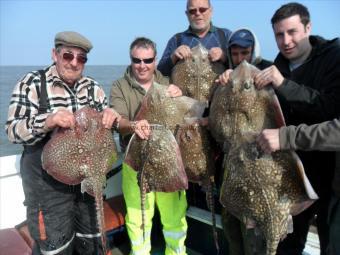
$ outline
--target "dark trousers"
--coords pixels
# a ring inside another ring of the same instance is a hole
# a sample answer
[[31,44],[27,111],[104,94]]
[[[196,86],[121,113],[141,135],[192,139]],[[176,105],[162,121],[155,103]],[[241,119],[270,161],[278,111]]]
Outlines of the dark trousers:
[[80,185],[72,186],[61,183],[50,176],[41,166],[41,155],[44,142],[33,146],[26,146],[23,153],[20,164],[20,170],[25,196],[25,201],[24,203],[27,207],[27,220],[30,233],[36,245],[32,254],[40,254],[44,251],[50,251],[50,254],[61,254],[65,255],[80,254],[103,254],[97,223],[94,198],[89,195],[80,193]]
[[265,240],[262,235],[256,235],[254,229],[246,229],[246,227],[238,218],[234,216],[230,213],[224,208],[222,208],[222,214],[221,212],[223,231],[224,229],[224,234],[228,242],[228,251],[229,251],[228,255],[262,255],[266,253],[266,244]]
[[336,255],[340,254],[340,197],[334,195],[332,198],[330,205],[329,223],[330,227],[330,248],[329,246],[330,255]]
[[301,255],[305,247],[307,236],[311,223],[315,221],[319,237],[320,245],[320,254],[323,255],[330,254],[328,253],[329,241],[329,225],[327,221],[328,217],[329,210],[330,196],[328,197],[323,197],[318,200],[310,207],[298,215],[293,217],[293,233],[287,235],[287,237],[282,241],[280,243],[277,250],[277,255]]

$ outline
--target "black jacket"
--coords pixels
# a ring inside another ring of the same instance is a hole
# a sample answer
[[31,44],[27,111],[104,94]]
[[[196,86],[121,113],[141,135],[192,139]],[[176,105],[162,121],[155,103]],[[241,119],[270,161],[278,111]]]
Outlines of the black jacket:
[[[311,124],[327,121],[340,116],[340,39],[326,40],[317,36],[310,36],[310,40],[312,47],[311,54],[303,64],[291,72],[289,66],[289,61],[279,54],[275,60],[274,63],[285,78],[283,84],[276,90],[286,121],[286,125],[297,125],[302,123]],[[331,182],[335,165],[335,158],[333,152],[318,152],[300,152],[298,153],[304,165],[307,175],[316,191],[321,197],[330,192]]]
[[265,59],[261,59],[261,61],[254,65],[259,69],[262,70],[274,64],[272,63],[274,62],[269,61]]

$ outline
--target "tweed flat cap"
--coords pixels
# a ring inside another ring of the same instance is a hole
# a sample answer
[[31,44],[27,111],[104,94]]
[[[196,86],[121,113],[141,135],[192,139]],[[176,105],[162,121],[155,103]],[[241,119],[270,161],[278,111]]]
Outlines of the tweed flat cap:
[[60,32],[56,34],[55,39],[55,46],[62,45],[76,47],[78,47],[84,50],[88,53],[92,48],[93,47],[90,41],[86,38],[80,34],[76,32],[70,31],[63,31],[65,32]]

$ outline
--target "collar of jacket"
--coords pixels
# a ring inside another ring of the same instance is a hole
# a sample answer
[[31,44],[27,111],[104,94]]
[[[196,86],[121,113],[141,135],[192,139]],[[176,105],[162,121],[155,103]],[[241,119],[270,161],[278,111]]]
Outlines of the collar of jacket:
[[310,35],[309,40],[312,46],[312,51],[310,55],[310,58],[321,55],[328,51],[329,50],[337,48],[340,50],[340,42],[339,38],[335,38],[331,40],[327,40],[320,36],[311,36]]
[[[56,68],[55,64],[53,64],[49,67],[48,68],[46,74],[46,80],[47,82],[52,84],[52,86],[65,86],[70,87],[60,78]],[[93,83],[93,81],[87,77],[83,76],[75,83],[74,88],[75,90],[79,90],[79,89],[84,87],[91,86]]]
[[[126,70],[124,76],[124,77],[127,81],[130,86],[136,89],[141,92],[141,93],[145,95],[146,93],[145,89],[137,82],[132,73],[132,70],[131,65],[129,65]],[[161,83],[163,77],[160,71],[156,70],[155,71],[153,77],[153,82]]]
[[[303,64],[307,63],[317,57],[324,54],[326,52],[331,49],[338,48],[340,51],[340,42],[339,38],[336,38],[331,40],[327,40],[320,36],[316,36],[312,35],[308,38],[312,46],[312,50],[309,56]],[[289,62],[280,52],[275,59],[275,63],[283,73],[290,73],[289,66]]]
[[[197,36],[197,34],[193,31],[191,27],[189,26],[187,30],[184,31],[184,33],[189,34],[195,36]],[[208,32],[213,33],[217,31],[217,27],[212,24],[212,22],[210,22],[210,27]]]

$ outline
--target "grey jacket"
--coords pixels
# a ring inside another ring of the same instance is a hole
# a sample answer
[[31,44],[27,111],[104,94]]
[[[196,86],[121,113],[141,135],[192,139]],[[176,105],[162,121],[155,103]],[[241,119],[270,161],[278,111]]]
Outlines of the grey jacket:
[[280,145],[281,149],[306,150],[334,151],[337,151],[336,156],[336,167],[335,171],[332,185],[334,193],[340,198],[340,118],[331,121],[323,122],[319,124],[316,124],[309,126],[305,124],[302,124],[298,126],[293,126],[281,127],[279,131],[279,135]]

